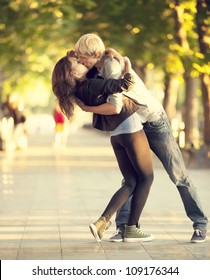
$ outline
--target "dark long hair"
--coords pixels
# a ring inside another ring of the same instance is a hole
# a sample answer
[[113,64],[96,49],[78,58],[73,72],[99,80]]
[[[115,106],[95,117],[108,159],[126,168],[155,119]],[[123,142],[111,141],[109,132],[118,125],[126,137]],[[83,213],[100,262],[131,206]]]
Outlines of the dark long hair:
[[60,59],[56,64],[53,70],[52,75],[52,88],[53,92],[57,98],[61,109],[68,119],[71,119],[73,115],[75,102],[76,82],[73,76],[72,71],[72,65],[67,56],[65,56]]

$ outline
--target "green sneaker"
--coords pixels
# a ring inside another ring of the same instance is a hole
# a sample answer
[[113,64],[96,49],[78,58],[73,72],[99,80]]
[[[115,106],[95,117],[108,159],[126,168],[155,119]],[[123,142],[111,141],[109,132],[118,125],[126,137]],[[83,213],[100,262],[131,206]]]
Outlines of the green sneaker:
[[155,238],[154,235],[146,233],[145,233],[140,229],[134,225],[133,226],[129,226],[125,225],[124,240],[124,242],[134,242],[149,241],[153,240]]
[[101,242],[104,232],[104,231],[108,229],[111,223],[106,221],[105,216],[104,218],[103,216],[99,218],[96,222],[89,225],[90,230],[97,242]]

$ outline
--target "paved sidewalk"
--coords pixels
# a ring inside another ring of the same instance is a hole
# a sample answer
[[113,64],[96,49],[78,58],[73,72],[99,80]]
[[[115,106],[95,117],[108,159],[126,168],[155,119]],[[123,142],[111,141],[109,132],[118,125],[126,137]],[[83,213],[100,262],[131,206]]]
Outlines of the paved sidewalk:
[[[53,260],[107,260],[122,259],[133,260],[166,260],[170,259],[189,260],[210,260],[210,240],[200,244],[193,244],[189,243],[193,230],[191,221],[187,218],[178,192],[169,179],[161,164],[154,157],[155,178],[150,195],[141,219],[142,229],[152,233],[157,237],[154,241],[141,243],[115,243],[109,242],[109,238],[115,230],[114,221],[101,243],[96,243],[89,231],[88,225],[98,218],[115,190],[120,186],[121,178],[112,149],[110,145],[108,136],[88,129],[83,129],[70,133],[67,147],[56,151],[51,145],[52,139],[46,135],[32,137],[28,150],[9,153],[0,152],[1,188],[0,207],[0,258],[6,260],[39,260],[44,259]],[[210,178],[210,169],[190,169],[189,172],[195,184],[201,199],[206,214],[210,218],[210,208],[209,204],[210,194],[209,182]]]

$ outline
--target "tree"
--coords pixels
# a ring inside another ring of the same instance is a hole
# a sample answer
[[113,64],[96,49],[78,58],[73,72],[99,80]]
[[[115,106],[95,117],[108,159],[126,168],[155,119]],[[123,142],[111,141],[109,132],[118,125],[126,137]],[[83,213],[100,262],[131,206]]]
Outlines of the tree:
[[[112,0],[103,1],[89,0],[72,0],[70,5],[64,0],[57,1],[53,0],[2,0],[0,14],[0,51],[1,67],[0,71],[4,88],[4,94],[8,93],[11,89],[23,87],[30,82],[36,84],[42,80],[47,82],[49,92],[47,98],[52,95],[50,81],[52,69],[57,59],[64,55],[67,49],[72,48],[79,37],[85,33],[98,33],[107,47],[112,46],[130,58],[134,67],[146,76],[148,69],[154,69],[165,73],[165,95],[164,106],[171,120],[176,114],[177,96],[181,76],[185,73],[186,85],[189,79],[196,80],[194,76],[204,73],[209,61],[203,51],[199,50],[196,27],[195,22],[196,9],[195,0],[176,1],[172,0],[161,1],[151,0],[132,0],[128,1]],[[197,19],[202,26],[207,25],[207,19],[199,11]],[[210,127],[208,118],[206,113],[206,122],[205,127]],[[186,124],[190,127],[190,117]],[[199,38],[202,43],[202,36],[206,37],[206,33]],[[190,116],[192,107],[188,107]],[[189,93],[186,97],[191,100]],[[177,26],[175,30],[175,21]]]
[[[32,80],[34,84],[37,80],[49,81],[52,70],[52,61],[56,61],[58,56],[65,55],[64,48],[66,44],[66,51],[71,42],[69,32],[73,28],[77,21],[74,8],[65,1],[60,1],[56,2],[51,0],[36,1],[30,0],[4,0],[1,1],[0,20],[0,56],[1,64],[0,68],[1,76],[0,84],[8,86],[4,94],[10,93],[15,88],[23,88],[26,80],[30,83]],[[49,98],[50,90],[46,98]],[[42,99],[45,93],[43,91]],[[50,88],[48,82],[48,88]]]
[[198,51],[198,47],[196,43],[194,38],[195,34],[194,29],[194,15],[196,11],[195,8],[195,1],[193,0],[183,1],[179,0],[175,0],[174,3],[175,28],[176,32],[177,50],[179,52],[180,56],[184,69],[185,91],[185,100],[183,109],[185,126],[185,130],[186,140],[187,144],[192,144],[196,147],[199,143],[198,116],[198,105],[197,94],[198,86],[197,77],[194,77],[193,64],[196,59],[196,52]]
[[209,148],[210,146],[210,75],[210,66],[208,66],[208,62],[210,61],[209,49],[210,45],[210,32],[209,28],[210,22],[208,15],[209,15],[208,8],[208,1],[197,0],[197,4],[196,6],[197,10],[196,19],[198,34],[198,38],[200,50],[201,55],[202,53],[202,58],[201,65],[195,65],[199,70],[201,74],[200,76],[201,78],[202,98],[203,102],[204,114],[204,142]]

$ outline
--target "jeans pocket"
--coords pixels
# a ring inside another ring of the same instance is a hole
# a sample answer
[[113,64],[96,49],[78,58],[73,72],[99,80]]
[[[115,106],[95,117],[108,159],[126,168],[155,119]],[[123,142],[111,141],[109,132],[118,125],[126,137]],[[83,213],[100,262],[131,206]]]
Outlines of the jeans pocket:
[[166,124],[163,117],[161,115],[160,118],[157,120],[150,122],[147,123],[148,128],[155,130],[159,130],[164,128],[164,129],[166,128]]

